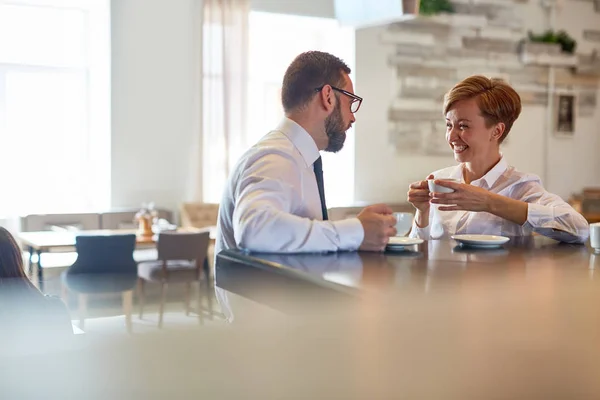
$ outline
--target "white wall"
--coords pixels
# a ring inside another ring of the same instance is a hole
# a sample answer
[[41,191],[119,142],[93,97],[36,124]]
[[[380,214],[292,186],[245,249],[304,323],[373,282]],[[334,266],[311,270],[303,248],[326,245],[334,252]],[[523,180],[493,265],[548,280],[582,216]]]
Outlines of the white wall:
[[[139,206],[141,202],[153,200],[162,206],[176,209],[182,200],[190,199],[195,185],[200,185],[200,177],[194,176],[197,160],[191,156],[198,145],[200,113],[199,101],[200,85],[199,74],[200,40],[199,28],[201,0],[112,0],[112,15],[112,206]],[[453,164],[451,157],[398,157],[390,145],[386,117],[388,103],[392,97],[390,90],[391,69],[386,65],[386,49],[377,41],[378,27],[358,31],[356,37],[356,92],[366,99],[357,116],[356,135],[356,201],[404,201],[409,182],[421,179],[433,170]],[[547,188],[565,197],[587,185],[600,185],[600,158],[594,154],[600,149],[600,111],[596,110],[595,118],[579,119],[574,139],[550,138]],[[545,110],[541,107],[526,107],[514,127],[507,147],[503,150],[510,162],[520,169],[544,175],[543,156],[537,146],[544,134]],[[333,17],[333,0],[251,0],[254,10],[328,17]],[[581,27],[596,28],[600,25],[600,14],[590,12],[591,2],[573,1],[558,14],[557,28],[567,28],[578,40]],[[535,1],[522,5],[528,26],[536,30],[545,28],[546,21]]]
[[113,207],[138,206],[143,202],[154,201],[161,206],[176,209],[183,199],[189,196],[193,168],[192,147],[200,145],[195,141],[199,136],[199,103],[200,83],[199,76],[200,38],[199,29],[201,0],[113,0],[111,13],[112,77],[112,121],[111,202]]
[[[137,207],[143,202],[154,201],[161,206],[176,209],[182,201],[201,197],[195,188],[201,188],[201,176],[196,166],[202,161],[195,157],[201,144],[199,95],[201,86],[200,73],[201,42],[200,29],[202,0],[111,0],[112,88],[111,207]],[[333,18],[333,0],[251,0],[252,10],[270,12]]]
[[[571,139],[552,137],[549,143],[548,161],[549,160],[547,187],[564,197],[579,190],[584,186],[600,186],[600,158],[598,154],[600,150],[600,104],[597,104],[593,118],[577,118],[575,136]],[[562,7],[557,11],[556,26],[558,30],[563,29],[570,33],[578,42],[577,51],[589,54],[595,47],[600,53],[600,44],[596,44],[583,40],[582,33],[584,29],[600,29],[600,12],[593,12],[593,6],[591,2],[570,1],[562,3]],[[600,100],[600,89],[596,98]]]
[[[387,56],[394,50],[380,43],[378,36],[385,27],[372,27],[358,30],[356,36],[356,93],[366,99],[357,115],[356,132],[356,166],[355,201],[377,202],[381,201],[396,202],[405,201],[408,186],[411,182],[425,178],[431,171],[455,164],[450,149],[447,156],[399,156],[391,144],[387,120],[387,108],[396,94],[392,92],[393,70],[387,64]],[[546,108],[541,106],[525,106],[521,115],[515,124],[509,136],[509,140],[502,150],[510,163],[521,170],[547,177],[545,184],[547,189],[566,198],[584,186],[600,185],[600,111],[600,107],[596,108],[594,117],[577,119],[575,136],[569,139],[550,136],[548,143],[548,167],[546,171],[541,143],[546,133]],[[581,32],[583,28],[596,29],[600,26],[600,13],[593,13],[593,3],[572,1],[557,13],[557,29],[565,29],[582,43]],[[537,2],[530,2],[520,6],[526,28],[537,31],[545,29],[547,21]],[[590,52],[589,45],[583,45],[580,50]],[[440,121],[443,118],[440,105]]]

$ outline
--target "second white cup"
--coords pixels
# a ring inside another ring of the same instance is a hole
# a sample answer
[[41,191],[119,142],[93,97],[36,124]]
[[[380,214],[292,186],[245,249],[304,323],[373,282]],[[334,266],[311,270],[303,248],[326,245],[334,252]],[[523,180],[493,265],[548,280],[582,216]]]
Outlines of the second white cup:
[[590,224],[590,243],[591,247],[595,249],[596,251],[600,251],[600,223],[594,223]]
[[413,214],[406,212],[396,212],[392,215],[396,218],[396,223],[395,227],[397,231],[396,236],[404,236],[409,233],[412,226],[413,220]]

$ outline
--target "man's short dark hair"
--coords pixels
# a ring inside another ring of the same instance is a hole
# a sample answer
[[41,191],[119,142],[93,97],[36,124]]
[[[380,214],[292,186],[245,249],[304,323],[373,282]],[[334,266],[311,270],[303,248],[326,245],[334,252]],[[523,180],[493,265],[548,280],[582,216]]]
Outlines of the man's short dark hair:
[[312,98],[316,94],[315,89],[327,84],[339,87],[343,85],[343,73],[350,74],[351,70],[341,59],[328,53],[317,51],[308,51],[297,56],[287,69],[283,79],[282,92],[282,103],[285,113],[289,112],[305,106]]

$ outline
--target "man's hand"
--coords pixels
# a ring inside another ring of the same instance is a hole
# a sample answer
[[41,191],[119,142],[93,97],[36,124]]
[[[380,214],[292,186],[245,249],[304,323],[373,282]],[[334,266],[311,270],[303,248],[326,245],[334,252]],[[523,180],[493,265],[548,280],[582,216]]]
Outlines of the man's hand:
[[366,207],[359,213],[358,217],[364,229],[364,239],[359,249],[366,251],[384,251],[390,237],[396,235],[396,230],[395,228],[396,220],[392,214],[391,208],[383,204],[379,204]]

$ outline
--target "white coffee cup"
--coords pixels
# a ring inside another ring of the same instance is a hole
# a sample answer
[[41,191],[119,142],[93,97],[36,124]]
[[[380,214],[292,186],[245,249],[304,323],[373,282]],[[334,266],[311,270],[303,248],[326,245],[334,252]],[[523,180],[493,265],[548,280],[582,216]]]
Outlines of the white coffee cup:
[[428,184],[428,187],[430,192],[441,193],[451,193],[455,191],[455,190],[450,188],[439,185],[435,183],[435,180],[442,181],[447,181],[456,183],[460,183],[460,181],[456,179],[429,179],[427,180]]
[[600,251],[600,223],[594,223],[590,224],[590,243],[591,247],[595,249],[596,251]]
[[413,217],[414,217],[412,213],[404,212],[397,212],[393,213],[394,218],[395,216],[396,222],[395,227],[397,231],[396,236],[404,236],[409,233],[412,226],[413,221]]

